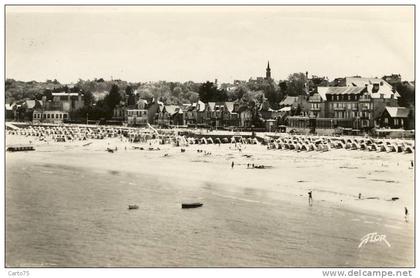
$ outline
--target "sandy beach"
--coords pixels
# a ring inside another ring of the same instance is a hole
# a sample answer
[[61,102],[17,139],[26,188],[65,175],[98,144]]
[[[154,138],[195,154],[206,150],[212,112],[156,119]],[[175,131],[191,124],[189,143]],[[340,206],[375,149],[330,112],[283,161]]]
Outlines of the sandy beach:
[[[6,153],[6,265],[11,266],[272,266],[276,267],[299,266],[381,266],[398,267],[414,265],[414,170],[409,166],[414,154],[340,150],[335,149],[328,152],[299,152],[284,150],[269,150],[263,145],[244,145],[240,152],[232,144],[212,145],[189,145],[182,153],[180,147],[164,145],[133,144],[113,138],[62,143],[31,141],[36,151]],[[385,235],[392,247],[380,242],[367,244],[359,249],[362,236],[374,232]],[[204,206],[194,210],[181,210],[181,202],[190,200],[203,202]],[[31,138],[8,134],[6,144],[28,143]],[[313,191],[313,205],[309,207],[307,193]],[[247,164],[266,165],[264,169],[251,168]],[[139,210],[127,210],[129,204],[138,204]],[[409,209],[408,223],[404,219],[404,206]],[[113,153],[106,152],[106,148],[118,149]],[[149,146],[160,150],[149,151]],[[145,148],[140,151],[132,146]]]

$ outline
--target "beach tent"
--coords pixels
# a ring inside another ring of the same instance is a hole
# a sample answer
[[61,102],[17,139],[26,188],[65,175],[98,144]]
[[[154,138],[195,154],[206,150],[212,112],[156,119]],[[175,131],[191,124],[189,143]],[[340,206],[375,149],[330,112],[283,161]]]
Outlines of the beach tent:
[[409,146],[408,145],[405,149],[405,152],[408,153],[413,153],[413,148]]
[[389,145],[387,149],[388,152],[397,152],[397,146],[395,145]]
[[309,146],[307,144],[303,144],[301,148],[302,151],[309,151]]

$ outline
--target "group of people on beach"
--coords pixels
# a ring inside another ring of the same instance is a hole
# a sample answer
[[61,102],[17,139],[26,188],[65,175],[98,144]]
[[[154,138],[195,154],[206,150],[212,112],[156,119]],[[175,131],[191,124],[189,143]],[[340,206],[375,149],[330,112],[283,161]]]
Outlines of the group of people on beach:
[[204,155],[210,155],[213,153],[205,151],[199,149],[198,148],[197,153],[204,153]]

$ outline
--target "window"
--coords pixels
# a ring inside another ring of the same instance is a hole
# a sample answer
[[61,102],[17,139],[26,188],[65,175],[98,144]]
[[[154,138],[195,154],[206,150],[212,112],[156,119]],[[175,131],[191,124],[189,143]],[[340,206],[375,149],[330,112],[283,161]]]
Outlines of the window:
[[67,118],[67,114],[63,114],[63,118],[66,119]]

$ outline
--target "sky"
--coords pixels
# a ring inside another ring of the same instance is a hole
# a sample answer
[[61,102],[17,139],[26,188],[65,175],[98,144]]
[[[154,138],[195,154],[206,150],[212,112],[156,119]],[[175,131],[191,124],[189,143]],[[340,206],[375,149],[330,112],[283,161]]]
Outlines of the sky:
[[232,82],[237,79],[246,81],[251,77],[265,76],[266,64],[270,61],[272,77],[276,80],[286,79],[291,73],[308,71],[309,75],[326,76],[331,80],[335,78],[356,75],[367,77],[381,77],[386,74],[399,73],[404,80],[414,80],[414,7],[408,6],[210,6],[159,6],[102,6],[62,7],[34,6],[6,6],[6,77],[25,81],[55,79],[63,83],[74,83],[79,79],[112,78],[136,82],[159,81],[193,81],[200,82],[217,79],[221,82]]

